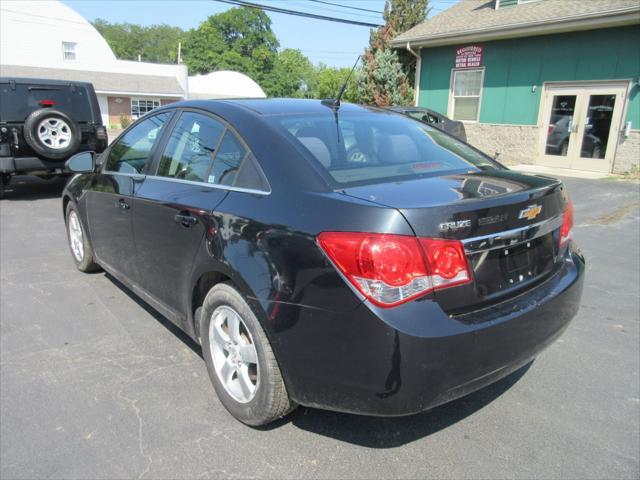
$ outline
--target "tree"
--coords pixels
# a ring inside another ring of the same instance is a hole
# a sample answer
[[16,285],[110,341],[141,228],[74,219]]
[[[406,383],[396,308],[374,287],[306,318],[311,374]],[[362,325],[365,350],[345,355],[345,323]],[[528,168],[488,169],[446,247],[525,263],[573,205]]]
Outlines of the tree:
[[261,10],[240,7],[230,9],[222,13],[211,16],[196,29],[190,31],[184,45],[183,62],[188,66],[190,73],[208,73],[216,70],[231,69],[247,74],[259,83],[263,83],[273,68],[277,55],[278,40],[271,29],[271,19]]
[[362,61],[362,67],[358,70],[357,83],[358,102],[381,106],[411,104],[413,99],[411,84],[413,65],[413,58],[409,58],[404,54],[400,55],[397,51],[390,47],[390,42],[395,36],[424,21],[428,11],[428,0],[386,0],[383,15],[385,22],[383,26],[371,31],[369,47],[365,49]]
[[[316,77],[317,85],[312,97],[321,99],[326,98],[335,98],[350,74],[351,68],[337,68],[329,67],[321,63],[316,70]],[[357,101],[357,86],[351,81],[343,97],[344,101]]]
[[269,96],[280,97],[292,97],[303,98],[313,93],[317,85],[316,77],[316,73],[313,65],[306,56],[304,56],[300,50],[294,49],[284,49],[278,53],[273,69],[267,76],[262,86]]
[[175,63],[177,59],[177,53],[178,43],[184,40],[186,34],[181,28],[162,25],[143,26],[127,23],[111,23],[101,19],[96,19],[92,24],[104,38],[110,46],[117,58],[132,60],[139,60],[160,63]]

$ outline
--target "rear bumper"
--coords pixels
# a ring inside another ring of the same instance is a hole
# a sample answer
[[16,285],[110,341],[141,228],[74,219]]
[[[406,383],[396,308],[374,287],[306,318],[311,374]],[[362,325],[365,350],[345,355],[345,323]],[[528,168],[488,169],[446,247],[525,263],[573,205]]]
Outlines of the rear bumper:
[[581,298],[585,263],[581,255],[573,248],[558,272],[541,284],[517,297],[472,314],[451,318],[431,299],[418,300],[392,309],[380,309],[364,303],[351,313],[336,313],[297,306],[280,306],[279,317],[287,317],[285,330],[272,334],[273,342],[291,397],[302,405],[369,415],[405,415],[419,412],[460,397],[494,382],[528,363],[561,335],[577,312]]
[[58,169],[64,169],[65,162],[64,160],[60,161],[44,160],[34,156],[30,156],[28,157],[0,157],[0,173],[24,173],[44,171],[54,171]]

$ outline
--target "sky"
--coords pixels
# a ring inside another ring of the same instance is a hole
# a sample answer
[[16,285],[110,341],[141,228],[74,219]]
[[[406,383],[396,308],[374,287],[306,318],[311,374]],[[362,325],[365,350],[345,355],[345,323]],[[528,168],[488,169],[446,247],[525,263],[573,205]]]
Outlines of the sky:
[[[350,67],[369,42],[369,28],[305,18],[278,13],[267,12],[272,20],[272,28],[279,40],[281,48],[298,48],[314,63],[322,62],[330,66],[343,67]],[[187,29],[195,28],[210,15],[225,11],[233,6],[212,0],[62,0],[68,5],[90,21],[101,18],[111,22],[127,22],[145,25],[166,24]],[[250,0],[256,3],[323,15],[375,23],[382,23],[382,15],[302,0]],[[384,0],[325,0],[331,3],[383,12]],[[431,17],[456,3],[460,0],[430,0]]]

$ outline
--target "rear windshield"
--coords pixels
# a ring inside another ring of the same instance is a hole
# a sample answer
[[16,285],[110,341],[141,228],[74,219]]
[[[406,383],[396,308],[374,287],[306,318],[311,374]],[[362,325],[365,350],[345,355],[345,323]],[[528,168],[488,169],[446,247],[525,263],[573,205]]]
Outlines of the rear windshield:
[[89,94],[86,87],[81,85],[66,85],[24,84],[16,83],[14,89],[7,83],[0,83],[0,112],[1,120],[5,122],[22,122],[30,113],[47,105],[68,115],[76,122],[93,122],[93,118]]
[[399,114],[372,111],[368,113],[339,112],[336,116],[331,111],[321,115],[280,115],[272,117],[268,120],[293,141],[296,146],[309,155],[328,173],[335,186],[346,186],[416,178],[479,169],[495,169],[500,167],[489,158],[460,141],[439,130]]

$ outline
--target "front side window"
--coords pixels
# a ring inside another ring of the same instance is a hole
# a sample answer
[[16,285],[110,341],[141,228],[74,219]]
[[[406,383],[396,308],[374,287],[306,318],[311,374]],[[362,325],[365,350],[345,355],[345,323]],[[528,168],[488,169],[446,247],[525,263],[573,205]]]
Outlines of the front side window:
[[308,115],[274,115],[267,120],[296,146],[300,152],[328,173],[329,184],[336,188],[355,185],[414,179],[429,176],[458,173],[486,169],[501,168],[489,158],[455,138],[433,127],[400,114],[382,113],[365,113],[344,111],[335,116],[331,113]]
[[156,175],[160,176],[195,181],[214,183],[214,178],[209,173],[222,135],[225,129],[224,125],[209,117],[190,112],[184,112],[176,123],[161,159]]
[[452,96],[452,118],[456,120],[473,121],[477,121],[479,116],[480,100],[482,92],[483,70],[453,70],[453,83],[451,92]]
[[160,100],[153,100],[131,99],[131,116],[133,119],[137,119],[156,108],[160,107]]
[[77,60],[77,43],[73,42],[62,42],[63,52],[63,60],[68,61],[73,61]]
[[142,173],[146,164],[150,159],[151,152],[155,144],[161,136],[162,130],[173,114],[168,112],[156,115],[140,122],[124,134],[110,150],[105,166],[105,171],[114,172],[136,174]]

